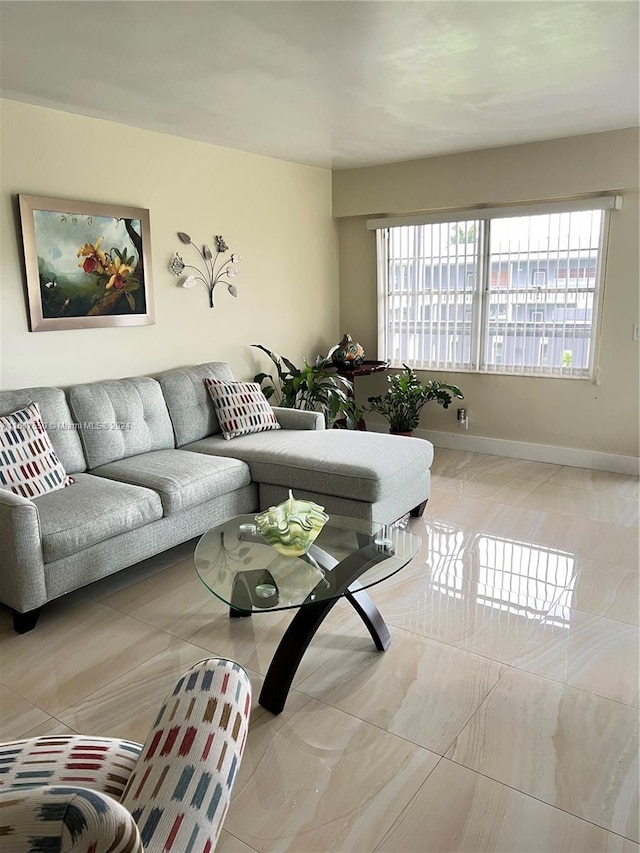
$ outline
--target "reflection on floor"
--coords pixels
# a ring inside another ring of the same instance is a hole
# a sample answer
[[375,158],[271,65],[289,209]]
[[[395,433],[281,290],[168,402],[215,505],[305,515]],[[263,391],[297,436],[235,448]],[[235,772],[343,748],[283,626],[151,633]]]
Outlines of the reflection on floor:
[[[284,713],[277,718],[255,705],[248,745],[219,850],[230,853],[253,850],[330,853],[441,853],[445,851],[530,851],[638,851],[638,479],[626,476],[454,451],[436,450],[430,500],[424,518],[400,522],[423,539],[423,549],[407,568],[370,592],[390,626],[393,640],[388,652],[376,653],[360,620],[345,602],[335,607],[304,659]],[[259,614],[250,619],[230,621],[223,605],[214,601],[195,576],[191,556],[194,542],[187,544],[47,607],[35,632],[19,637],[12,633],[8,611],[0,610],[2,739],[73,731],[143,739],[157,705],[178,674],[194,661],[213,654],[235,658],[251,672],[255,694],[291,614]]]

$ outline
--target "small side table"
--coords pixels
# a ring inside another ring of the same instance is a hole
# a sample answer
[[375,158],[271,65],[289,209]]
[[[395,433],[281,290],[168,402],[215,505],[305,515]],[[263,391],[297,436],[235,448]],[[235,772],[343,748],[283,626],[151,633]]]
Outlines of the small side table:
[[[389,361],[364,360],[361,364],[355,367],[348,367],[341,365],[334,365],[338,374],[352,383],[353,389],[347,393],[350,398],[355,398],[355,378],[359,376],[367,376],[377,372],[383,371],[389,367]],[[366,429],[366,425],[362,417],[358,424],[358,429]],[[336,422],[338,425],[347,426],[344,418]]]

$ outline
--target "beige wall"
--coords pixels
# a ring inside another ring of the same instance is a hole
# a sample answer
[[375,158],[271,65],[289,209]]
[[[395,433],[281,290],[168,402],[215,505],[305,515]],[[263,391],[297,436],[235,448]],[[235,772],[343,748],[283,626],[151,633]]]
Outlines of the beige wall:
[[[239,377],[248,377],[265,364],[248,345],[258,341],[295,359],[325,351],[348,330],[376,357],[376,270],[374,234],[363,227],[368,215],[562,197],[616,191],[625,196],[624,210],[613,213],[606,275],[599,387],[590,382],[461,374],[447,375],[462,387],[470,414],[469,434],[638,456],[639,345],[631,340],[633,323],[639,322],[638,261],[638,132],[630,130],[448,156],[366,169],[340,171],[333,174],[333,212],[338,219],[340,291],[335,227],[330,217],[331,173],[112,123],[5,100],[1,101],[0,196],[0,388],[70,383],[149,372],[212,359],[228,360]],[[20,230],[15,195],[19,193],[126,204],[150,209],[156,317],[154,326],[36,333],[28,332]],[[166,267],[174,251],[188,254],[175,235],[183,229],[202,242],[221,232],[242,258],[238,300],[221,291],[211,311],[204,290],[182,290]],[[455,414],[432,406],[424,410],[422,428],[455,431]],[[384,388],[383,377],[359,380],[360,397]]]
[[[639,386],[640,344],[632,340],[633,324],[640,322],[638,236],[640,232],[638,187],[639,139],[635,129],[487,150],[376,167],[335,172],[333,176],[334,216],[339,217],[340,325],[362,343],[369,357],[375,358],[377,344],[375,235],[365,230],[366,216],[522,201],[572,197],[588,193],[615,192],[624,196],[623,210],[612,212],[605,282],[600,361],[600,385],[584,380],[525,378],[458,373],[432,375],[461,385],[470,417],[468,435],[635,456],[639,455]],[[456,432],[455,409],[445,411],[432,404],[424,410],[420,428]],[[359,380],[359,398],[380,392],[386,385],[381,375]]]
[[[40,384],[68,385],[76,382],[134,375],[209,360],[228,360],[239,377],[250,377],[267,362],[249,344],[262,343],[299,362],[302,354],[312,357],[338,340],[338,279],[336,229],[331,217],[331,172],[305,167],[113,123],[4,100],[0,102],[1,115],[0,229],[2,236],[0,260],[0,388],[14,388]],[[152,256],[157,324],[150,326],[32,333],[28,332],[20,229],[15,198],[18,193],[138,206],[150,209]],[[176,231],[186,231],[198,242],[211,241],[214,234],[221,234],[241,257],[237,299],[216,288],[216,307],[210,310],[204,288],[181,289],[167,266],[176,249],[187,260],[194,250],[179,243]]]

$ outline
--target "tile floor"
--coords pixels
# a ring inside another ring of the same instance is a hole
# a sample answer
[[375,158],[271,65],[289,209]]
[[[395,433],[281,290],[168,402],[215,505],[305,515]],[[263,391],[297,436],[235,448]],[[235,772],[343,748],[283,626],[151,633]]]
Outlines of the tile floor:
[[[401,522],[423,538],[423,549],[407,568],[370,592],[390,625],[393,641],[387,653],[376,653],[361,622],[347,603],[338,604],[307,652],[284,713],[277,718],[255,705],[248,744],[219,848],[224,853],[287,851],[294,853],[442,853],[452,851],[521,853],[638,852],[638,622],[638,479],[628,476],[438,449],[433,467],[432,496],[424,517]],[[257,699],[261,680],[290,615],[274,613],[232,622],[196,579],[191,558],[193,543],[187,544],[47,607],[35,631],[20,637],[12,633],[8,610],[0,610],[0,739],[71,731],[142,739],[160,701],[179,674],[198,658],[218,654],[236,659],[250,671]]]

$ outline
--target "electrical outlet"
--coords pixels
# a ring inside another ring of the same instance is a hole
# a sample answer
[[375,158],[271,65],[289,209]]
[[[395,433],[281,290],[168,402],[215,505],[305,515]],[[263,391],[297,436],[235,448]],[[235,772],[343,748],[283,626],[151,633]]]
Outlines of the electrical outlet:
[[637,342],[640,342],[640,326],[639,324],[635,324],[633,328],[633,340]]

